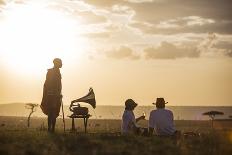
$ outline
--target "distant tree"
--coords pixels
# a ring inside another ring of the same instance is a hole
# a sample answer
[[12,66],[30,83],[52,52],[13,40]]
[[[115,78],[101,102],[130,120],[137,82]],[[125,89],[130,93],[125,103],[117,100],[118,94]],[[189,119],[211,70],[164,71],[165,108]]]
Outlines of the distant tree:
[[224,113],[219,111],[211,111],[203,113],[203,115],[207,115],[211,118],[212,124],[211,125],[213,129],[213,124],[215,116],[218,115],[224,115]]
[[232,115],[231,115],[228,117],[232,119]]
[[36,108],[38,105],[39,104],[27,103],[25,107],[26,109],[30,109],[31,110],[29,114],[27,122],[27,126],[30,127],[30,118],[32,114],[36,111]]

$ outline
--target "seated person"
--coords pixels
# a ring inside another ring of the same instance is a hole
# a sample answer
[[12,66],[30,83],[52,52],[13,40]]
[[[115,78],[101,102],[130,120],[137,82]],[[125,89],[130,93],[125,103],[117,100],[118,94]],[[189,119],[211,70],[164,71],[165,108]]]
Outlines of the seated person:
[[157,109],[150,112],[149,123],[149,134],[152,135],[154,131],[156,135],[161,136],[174,136],[176,133],[176,131],[174,127],[173,115],[172,111],[165,109],[165,104],[169,102],[165,102],[164,98],[157,98],[156,103],[152,103],[155,105]]
[[139,133],[140,128],[138,126],[136,123],[140,120],[143,119],[145,119],[145,116],[140,116],[139,118],[135,119],[135,117],[133,111],[138,104],[134,101],[131,99],[127,99],[125,102],[125,110],[122,117],[122,121],[121,132],[123,134],[132,134]]

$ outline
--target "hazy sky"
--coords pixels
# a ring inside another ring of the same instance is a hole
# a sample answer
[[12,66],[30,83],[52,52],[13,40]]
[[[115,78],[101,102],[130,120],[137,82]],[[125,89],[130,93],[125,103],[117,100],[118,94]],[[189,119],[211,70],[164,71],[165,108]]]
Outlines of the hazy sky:
[[124,105],[124,101],[128,98],[132,98],[141,105],[150,105],[158,97],[163,97],[172,105],[219,105],[232,105],[232,4],[232,0],[84,0],[0,0],[0,103],[23,102],[33,102],[40,103],[45,76],[48,68],[52,67],[52,59],[59,56],[63,61],[62,76],[64,103],[69,105],[71,100],[81,97],[88,92],[89,87],[93,87],[96,95],[97,105]]

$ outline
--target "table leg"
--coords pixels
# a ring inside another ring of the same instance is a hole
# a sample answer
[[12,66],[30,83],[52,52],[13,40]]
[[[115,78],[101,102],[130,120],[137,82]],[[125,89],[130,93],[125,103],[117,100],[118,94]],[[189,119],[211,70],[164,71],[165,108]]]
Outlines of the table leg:
[[75,125],[74,118],[72,118],[72,131],[75,131]]
[[84,121],[85,133],[87,132],[87,126],[88,118],[84,118]]

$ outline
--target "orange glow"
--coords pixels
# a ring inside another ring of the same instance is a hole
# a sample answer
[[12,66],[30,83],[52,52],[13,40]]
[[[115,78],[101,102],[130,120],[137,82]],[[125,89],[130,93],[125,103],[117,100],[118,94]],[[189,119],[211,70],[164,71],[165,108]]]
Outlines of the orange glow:
[[[78,22],[68,18],[60,12],[53,10],[49,9],[39,5],[32,4],[30,5],[14,5],[9,9],[4,12],[4,20],[1,21],[0,28],[0,40],[1,44],[0,51],[4,51],[3,55],[5,63],[14,70],[18,68],[25,73],[30,72],[43,70],[51,65],[51,60],[55,57],[60,57],[65,60],[69,60],[73,57],[73,53],[76,52],[75,56],[79,57],[79,51],[82,51],[84,44],[79,42],[81,39],[78,35],[74,34],[76,25],[78,27]],[[78,44],[78,51],[75,48],[76,44]]]
[[232,130],[229,134],[229,138],[231,145],[232,143]]

